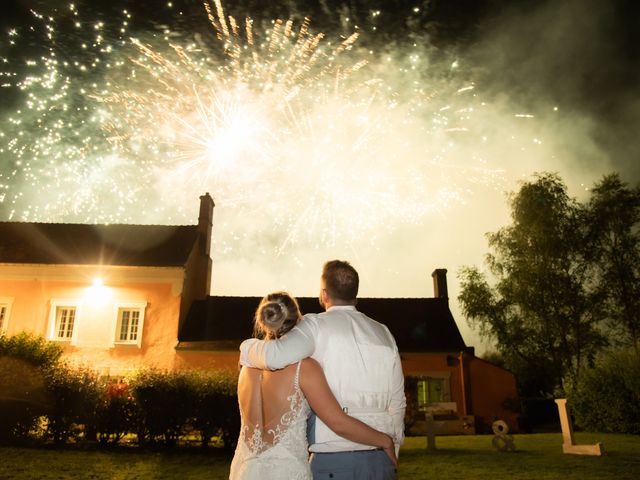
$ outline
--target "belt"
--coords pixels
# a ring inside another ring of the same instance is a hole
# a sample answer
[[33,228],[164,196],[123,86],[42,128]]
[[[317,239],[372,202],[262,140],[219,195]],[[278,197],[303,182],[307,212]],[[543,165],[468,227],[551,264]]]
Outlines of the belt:
[[385,449],[379,447],[377,448],[368,449],[356,450],[343,451],[327,452],[313,452],[312,451],[311,456],[318,455],[330,455],[341,454],[350,453],[348,454],[355,453],[364,453],[384,450]]
[[341,409],[347,414],[377,414],[388,413],[387,409],[376,407],[355,407],[345,406]]

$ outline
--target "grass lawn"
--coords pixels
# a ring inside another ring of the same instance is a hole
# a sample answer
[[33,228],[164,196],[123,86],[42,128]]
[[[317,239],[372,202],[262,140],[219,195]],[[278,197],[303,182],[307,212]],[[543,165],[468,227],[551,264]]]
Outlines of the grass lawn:
[[[425,479],[434,480],[441,479],[464,480],[468,479],[497,480],[525,479],[538,480],[565,480],[640,479],[640,436],[576,433],[577,444],[603,443],[606,454],[601,457],[562,454],[562,435],[558,434],[545,434],[515,435],[516,453],[496,452],[491,445],[491,436],[468,436],[436,437],[437,451],[427,451],[425,437],[409,437],[401,452],[399,478],[405,480]],[[165,479],[170,480],[227,479],[230,458],[215,451],[203,452],[192,450],[173,452],[142,452],[135,449],[97,450],[38,448],[14,448],[0,447],[0,479]]]
[[408,438],[401,452],[400,479],[510,480],[557,480],[578,479],[582,480],[623,479],[640,479],[640,436],[604,434],[575,433],[577,444],[591,444],[602,442],[606,454],[601,457],[562,454],[562,434],[545,434],[513,435],[517,450],[513,452],[497,452],[491,445],[492,435],[436,437],[437,451],[425,451],[426,441],[424,437]]

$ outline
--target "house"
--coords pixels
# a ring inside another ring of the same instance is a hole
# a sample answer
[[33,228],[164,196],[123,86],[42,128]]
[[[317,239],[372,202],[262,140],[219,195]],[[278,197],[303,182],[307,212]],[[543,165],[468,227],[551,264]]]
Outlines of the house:
[[[0,329],[10,335],[26,329],[63,345],[66,358],[77,364],[91,367],[106,375],[121,376],[144,366],[165,369],[217,368],[237,370],[239,342],[252,335],[253,316],[260,297],[210,296],[212,264],[210,252],[214,202],[207,193],[201,197],[198,224],[191,226],[47,224],[39,223],[0,222]],[[425,413],[433,414],[437,433],[470,433],[487,430],[495,419],[505,420],[512,431],[517,431],[517,414],[508,407],[517,397],[515,378],[510,372],[476,357],[473,348],[465,344],[449,308],[445,269],[433,271],[434,298],[359,298],[359,310],[387,325],[395,337],[401,354],[408,400],[407,430],[411,434],[425,433]],[[319,311],[320,307],[316,298],[298,298],[303,313]]]
[[206,298],[209,293],[212,262],[209,255],[214,202],[207,193],[201,197],[198,224],[193,226],[50,224],[42,223],[0,222],[0,330],[8,334],[26,331],[41,335],[63,346],[66,358],[75,364],[89,366],[106,375],[123,375],[146,365],[166,370],[174,368],[178,328],[193,300]]
[[[407,430],[409,434],[424,434],[426,430],[426,412],[434,416],[436,434],[461,434],[488,431],[493,421],[499,419],[506,421],[512,433],[518,430],[518,415],[511,406],[517,403],[516,379],[512,373],[475,356],[473,347],[466,346],[449,308],[445,269],[437,269],[432,273],[435,298],[358,298],[358,309],[388,326],[395,338],[401,355],[408,403],[407,414]],[[237,348],[242,340],[252,336],[253,316],[261,297],[232,297],[210,296],[194,302],[180,331],[176,354],[181,365],[192,368],[235,368],[238,360]],[[298,301],[302,312],[317,312],[320,308],[317,298],[299,297]]]

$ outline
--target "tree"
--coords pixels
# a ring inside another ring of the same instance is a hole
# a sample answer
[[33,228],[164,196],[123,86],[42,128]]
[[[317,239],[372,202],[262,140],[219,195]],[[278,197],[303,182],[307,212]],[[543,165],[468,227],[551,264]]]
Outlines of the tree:
[[640,188],[630,189],[627,184],[623,183],[617,174],[606,175],[593,189],[590,200],[587,205],[586,214],[588,229],[588,250],[597,276],[599,293],[602,299],[612,333],[610,337],[623,346],[632,346],[638,356],[640,353]]
[[487,255],[486,262],[490,272],[495,278],[495,285],[491,286],[482,272],[477,267],[464,267],[460,272],[461,292],[458,298],[470,325],[479,328],[481,335],[494,339],[509,368],[520,378],[524,394],[552,394],[555,388],[563,390],[567,381],[575,381],[585,363],[592,360],[605,341],[597,327],[603,315],[593,289],[589,288],[590,266],[584,255],[585,237],[583,225],[583,210],[577,202],[568,196],[565,185],[556,174],[545,173],[536,176],[534,181],[524,183],[518,192],[510,197],[512,224],[488,235],[489,246],[494,252]]
[[590,431],[640,434],[640,410],[637,405],[640,400],[640,357],[631,349],[615,349],[607,352],[599,357],[594,368],[585,370],[578,381],[570,390],[568,397],[577,426]]

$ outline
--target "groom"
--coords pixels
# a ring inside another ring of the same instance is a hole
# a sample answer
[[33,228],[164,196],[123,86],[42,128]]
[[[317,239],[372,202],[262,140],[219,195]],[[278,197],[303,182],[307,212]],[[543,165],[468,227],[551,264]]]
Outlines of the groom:
[[[264,369],[279,369],[310,356],[319,362],[334,394],[346,413],[391,436],[394,440],[397,454],[404,439],[404,416],[406,404],[404,390],[404,379],[398,350],[394,339],[387,327],[371,319],[355,309],[359,280],[358,273],[348,262],[335,260],[325,263],[321,278],[320,303],[326,313],[305,315],[302,321],[286,335],[277,340],[267,342],[255,339],[245,340],[241,346],[241,364]],[[335,434],[319,419],[312,415],[308,430],[311,458],[311,467],[314,479],[347,478],[391,480],[396,478],[396,468],[385,453],[372,447],[351,442]]]

